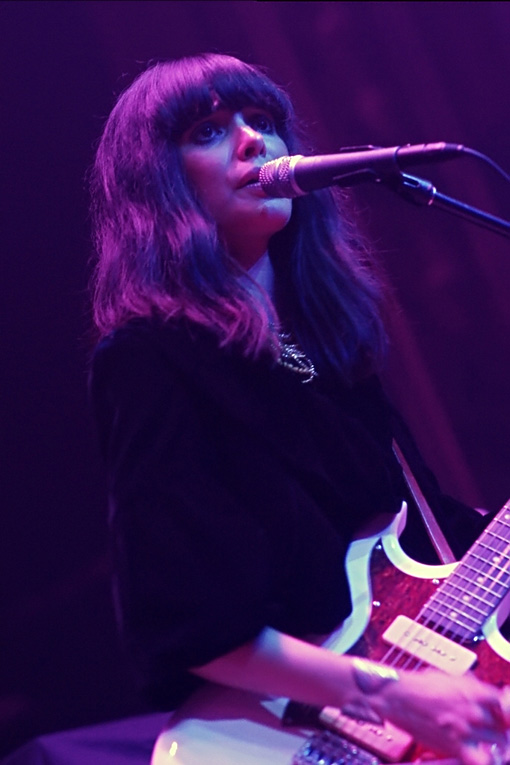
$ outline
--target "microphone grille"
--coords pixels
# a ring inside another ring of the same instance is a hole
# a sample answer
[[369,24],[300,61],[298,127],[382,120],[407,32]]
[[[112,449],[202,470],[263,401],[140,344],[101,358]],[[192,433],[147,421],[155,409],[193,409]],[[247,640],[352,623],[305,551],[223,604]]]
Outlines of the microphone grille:
[[266,163],[261,167],[259,174],[259,181],[262,188],[267,195],[271,197],[276,197],[293,198],[301,195],[305,192],[296,187],[293,176],[294,166],[296,161],[299,157],[284,156]]

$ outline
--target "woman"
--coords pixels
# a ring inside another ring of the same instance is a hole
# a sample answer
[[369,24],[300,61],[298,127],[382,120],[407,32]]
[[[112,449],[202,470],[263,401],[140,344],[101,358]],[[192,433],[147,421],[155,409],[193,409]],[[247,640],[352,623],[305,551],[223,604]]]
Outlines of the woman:
[[[290,99],[259,70],[228,56],[206,55],[152,66],[120,98],[105,126],[92,176],[93,206],[98,263],[95,278],[95,317],[102,339],[93,358],[92,393],[108,468],[116,573],[116,601],[121,631],[145,687],[161,704],[174,706],[204,680],[317,705],[341,707],[394,722],[427,745],[470,764],[490,762],[489,743],[503,743],[510,718],[508,695],[469,676],[444,680],[444,675],[390,670],[331,653],[311,642],[311,636],[331,632],[352,608],[343,563],[352,534],[376,515],[397,513],[405,490],[391,440],[403,426],[385,399],[375,375],[385,350],[381,285],[369,257],[343,215],[338,195],[327,189],[293,201],[267,198],[256,180],[265,161],[302,151]],[[481,529],[474,514],[447,503],[430,480],[430,493],[459,556]]]

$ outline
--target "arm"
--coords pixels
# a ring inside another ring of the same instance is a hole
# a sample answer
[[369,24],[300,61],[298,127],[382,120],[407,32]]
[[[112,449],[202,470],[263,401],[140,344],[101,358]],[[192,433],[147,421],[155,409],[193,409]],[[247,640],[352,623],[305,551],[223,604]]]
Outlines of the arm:
[[491,760],[486,744],[505,744],[505,730],[510,724],[510,700],[505,692],[479,682],[474,676],[452,677],[432,670],[418,673],[401,671],[397,674],[385,667],[380,675],[367,672],[367,663],[350,656],[334,654],[324,649],[266,628],[258,638],[203,666],[192,669],[195,674],[207,680],[254,692],[288,697],[307,704],[343,708],[350,704],[359,709],[369,709],[382,719],[386,719],[409,732],[417,740],[436,751],[459,758],[464,765],[487,765]]
[[[146,680],[170,688],[177,675],[191,666],[198,677],[256,692],[281,695],[318,706],[355,704],[373,709],[429,745],[460,757],[466,765],[486,765],[482,757],[469,759],[469,739],[496,741],[502,724],[497,715],[501,695],[470,677],[457,680],[433,673],[401,674],[400,682],[383,682],[365,694],[352,658],[339,656],[267,628],[266,604],[274,599],[269,572],[291,546],[287,527],[284,546],[278,536],[263,534],[256,515],[240,513],[238,496],[225,490],[228,476],[218,483],[217,475],[224,461],[215,464],[216,443],[204,430],[192,385],[179,376],[156,345],[142,336],[108,349],[95,360],[95,395],[111,479],[113,510],[111,521],[118,552],[117,575],[122,627],[133,655]],[[273,483],[261,482],[271,486],[270,510],[278,504]],[[236,454],[231,453],[228,470],[235,475]],[[257,540],[256,544],[239,546],[239,539]],[[257,505],[273,518],[264,502]]]

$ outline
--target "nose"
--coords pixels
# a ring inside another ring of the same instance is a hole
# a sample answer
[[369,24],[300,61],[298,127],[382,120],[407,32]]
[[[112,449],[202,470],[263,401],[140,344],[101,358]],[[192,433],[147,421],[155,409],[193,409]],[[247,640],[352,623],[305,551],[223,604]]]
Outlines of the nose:
[[264,136],[245,122],[241,115],[237,123],[237,129],[238,137],[236,150],[238,158],[242,160],[247,160],[259,156],[266,157],[266,146]]

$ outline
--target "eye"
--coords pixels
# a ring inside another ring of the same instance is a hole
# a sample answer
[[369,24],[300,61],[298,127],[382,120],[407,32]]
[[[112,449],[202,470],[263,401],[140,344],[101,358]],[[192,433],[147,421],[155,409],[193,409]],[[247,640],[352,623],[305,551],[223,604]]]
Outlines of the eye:
[[265,112],[256,112],[247,116],[246,121],[251,127],[259,132],[267,134],[271,134],[275,132],[275,127],[274,120]]
[[194,128],[192,130],[189,137],[190,142],[199,145],[204,145],[214,140],[221,132],[221,126],[210,120],[208,120],[201,123]]

